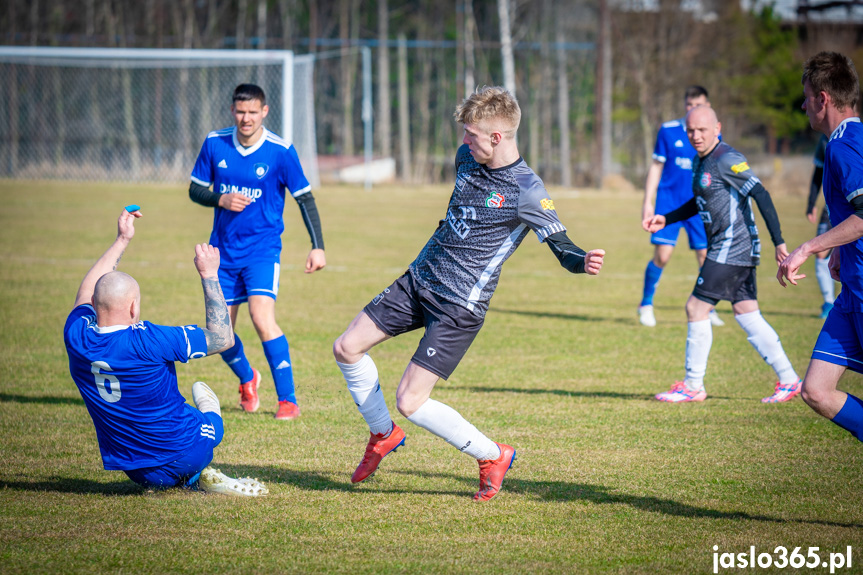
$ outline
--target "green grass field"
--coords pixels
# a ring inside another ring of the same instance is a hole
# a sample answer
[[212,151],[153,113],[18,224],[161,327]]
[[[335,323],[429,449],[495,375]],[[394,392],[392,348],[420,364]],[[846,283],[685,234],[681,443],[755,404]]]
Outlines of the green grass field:
[[[287,206],[278,319],[291,342],[302,417],[294,422],[275,422],[275,393],[262,351],[244,308],[237,326],[250,359],[264,374],[261,411],[249,416],[237,408],[236,380],[218,357],[178,365],[181,392],[190,399],[192,382],[206,380],[222,399],[226,434],[213,463],[227,473],[257,476],[269,485],[270,496],[247,500],[187,491],[146,492],[115,471],[103,471],[93,426],[69,373],[61,332],[81,278],[116,235],[116,217],[124,204],[139,203],[145,215],[120,267],[137,278],[143,291],[143,318],[160,324],[204,323],[201,286],[192,263],[194,244],[208,239],[212,213],[190,202],[183,187],[4,181],[0,183],[0,435],[0,573],[710,573],[716,545],[720,552],[773,552],[775,547],[819,547],[823,557],[853,547],[853,567],[836,573],[863,573],[863,445],[795,399],[788,404],[762,405],[758,399],[773,392],[774,374],[751,347],[724,302],[718,308],[727,326],[715,329],[707,377],[708,401],[694,405],[666,405],[650,399],[682,376],[686,330],[683,306],[697,274],[693,255],[682,248],[671,261],[657,293],[657,328],[641,328],[635,319],[644,266],[653,251],[639,225],[641,195],[552,192],[558,212],[578,246],[607,249],[606,264],[600,277],[569,276],[532,233],[506,265],[483,330],[450,382],[440,382],[433,397],[454,407],[493,439],[515,445],[519,457],[495,500],[479,505],[470,499],[478,484],[476,463],[405,419],[395,411],[395,386],[420,336],[408,334],[372,350],[392,414],[408,435],[406,446],[385,460],[375,478],[356,487],[349,481],[369,436],[331,356],[330,345],[360,309],[405,269],[443,216],[450,191],[442,187],[326,188],[316,192],[326,234],[328,268],[309,277],[301,272],[309,242],[297,209]],[[819,327],[820,297],[813,275],[791,290],[779,287],[770,256],[759,270],[760,304],[802,376]],[[792,248],[811,235],[802,199],[776,198],[785,236]],[[848,392],[863,395],[861,377],[850,373],[840,383]]]

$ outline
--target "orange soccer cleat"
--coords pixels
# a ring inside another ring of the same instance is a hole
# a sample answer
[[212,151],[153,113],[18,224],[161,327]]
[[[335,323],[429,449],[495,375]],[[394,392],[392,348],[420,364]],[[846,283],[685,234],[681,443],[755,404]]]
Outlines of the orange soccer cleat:
[[351,478],[351,483],[359,483],[374,474],[380,463],[383,458],[390,453],[396,451],[398,447],[404,446],[406,436],[403,430],[393,422],[391,431],[389,435],[385,437],[381,434],[372,434],[367,445],[362,461],[356,469]]
[[278,402],[278,410],[274,417],[278,420],[292,420],[297,418],[300,414],[299,407],[294,403],[286,400]]
[[480,489],[474,496],[474,500],[479,501],[487,501],[494,497],[500,490],[504,477],[516,459],[516,452],[514,448],[505,444],[496,443],[500,450],[500,456],[494,460],[478,460],[480,480]]
[[258,389],[261,379],[261,375],[259,371],[253,368],[253,377],[250,381],[240,384],[239,388],[240,398],[240,406],[245,412],[252,413],[259,409],[260,402],[258,396]]

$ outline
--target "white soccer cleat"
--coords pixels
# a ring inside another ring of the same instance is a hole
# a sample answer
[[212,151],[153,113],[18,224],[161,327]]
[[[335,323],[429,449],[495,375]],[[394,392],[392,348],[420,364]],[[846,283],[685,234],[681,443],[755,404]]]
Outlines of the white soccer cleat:
[[654,313],[654,309],[652,305],[646,305],[642,306],[639,306],[638,309],[639,320],[641,324],[645,326],[652,327],[656,326],[656,321]]
[[199,481],[199,488],[209,493],[216,493],[233,496],[239,496],[254,497],[263,496],[269,493],[265,484],[257,480],[248,477],[238,478],[232,478],[211,467],[207,467],[201,473]]
[[724,326],[725,322],[720,318],[715,310],[712,310],[709,315],[710,322],[712,326]]
[[219,399],[209,386],[200,381],[193,384],[192,389],[192,397],[195,404],[199,411],[203,413],[211,412],[215,413],[221,417],[220,404]]

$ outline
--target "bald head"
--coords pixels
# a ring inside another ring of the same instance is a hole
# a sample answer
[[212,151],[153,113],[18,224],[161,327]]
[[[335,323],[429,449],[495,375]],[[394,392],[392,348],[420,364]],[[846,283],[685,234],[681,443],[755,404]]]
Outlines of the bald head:
[[716,113],[710,106],[697,106],[688,112],[686,118],[686,131],[690,142],[698,154],[702,157],[708,154],[719,142],[719,138],[721,131],[721,125],[718,120]]
[[99,326],[118,325],[130,325],[138,321],[140,309],[140,289],[135,279],[125,273],[118,271],[113,271],[104,275],[96,282],[92,300]]

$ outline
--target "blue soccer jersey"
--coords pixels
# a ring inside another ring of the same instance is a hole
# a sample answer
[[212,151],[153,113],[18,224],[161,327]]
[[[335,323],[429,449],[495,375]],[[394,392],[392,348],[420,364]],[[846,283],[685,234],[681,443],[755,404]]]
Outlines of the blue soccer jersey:
[[663,124],[658,133],[652,159],[663,163],[664,165],[657,191],[655,213],[659,214],[668,212],[689,201],[692,197],[692,160],[697,153],[688,140],[683,120],[673,120]]
[[207,347],[205,335],[197,326],[169,327],[143,322],[130,326],[98,327],[94,309],[89,305],[82,305],[71,311],[64,328],[64,338],[69,359],[70,371],[94,423],[104,468],[111,470],[127,470],[158,466],[175,460],[188,451],[207,434],[212,435],[211,426],[198,410],[186,404],[178,389],[174,362],[206,356]]
[[[832,226],[836,226],[848,218],[854,216],[854,208],[850,201],[863,193],[863,125],[858,117],[844,120],[832,134],[825,150],[823,183],[822,187]],[[863,312],[863,238],[840,247],[840,274],[842,289],[835,303],[837,307],[849,312]]]
[[212,186],[216,193],[241,193],[253,201],[241,213],[215,207],[214,220],[210,243],[220,249],[222,266],[228,268],[242,267],[263,260],[278,260],[281,250],[281,235],[284,229],[283,214],[285,203],[285,187],[295,199],[312,189],[303,172],[295,148],[265,128],[259,142],[246,149],[237,140],[235,127],[208,133],[191,175],[192,181],[203,186]]

